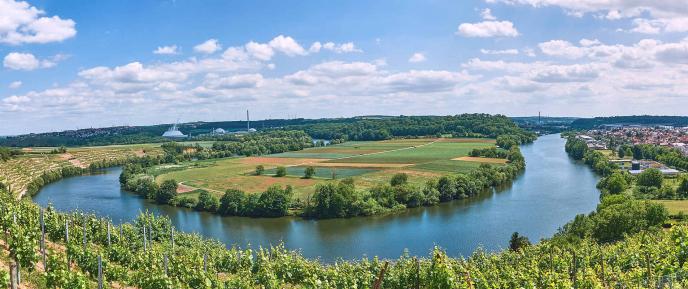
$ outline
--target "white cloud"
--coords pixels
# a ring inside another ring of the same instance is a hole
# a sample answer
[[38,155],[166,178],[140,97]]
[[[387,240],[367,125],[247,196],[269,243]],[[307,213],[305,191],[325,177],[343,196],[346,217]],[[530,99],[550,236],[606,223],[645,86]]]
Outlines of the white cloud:
[[552,40],[546,42],[540,43],[538,46],[542,52],[546,55],[555,56],[561,56],[574,59],[579,58],[585,55],[585,50],[574,45],[567,41],[561,40]]
[[646,34],[657,34],[661,32],[663,24],[661,21],[655,20],[651,20],[640,18],[638,18],[633,20],[635,27],[630,31],[634,32]]
[[8,86],[8,88],[12,89],[16,89],[22,86],[22,82],[20,81],[15,81],[11,82]]
[[49,68],[55,66],[57,62],[62,60],[66,57],[62,55],[57,55],[51,59],[40,60],[30,53],[11,52],[4,57],[3,63],[4,67],[14,70],[24,70],[28,71],[33,70],[40,68]]
[[539,82],[549,83],[566,82],[587,82],[596,79],[599,75],[599,68],[593,65],[553,65],[543,68],[538,71],[533,71],[532,80]]
[[211,54],[217,52],[217,51],[222,49],[222,48],[217,39],[209,39],[204,42],[193,47],[194,51],[199,52],[197,53]]
[[157,49],[153,51],[154,54],[169,55],[174,55],[179,53],[178,48],[176,45],[172,45],[170,46],[161,46],[157,48]]
[[519,33],[510,21],[482,21],[484,22],[472,23],[463,23],[459,25],[458,30],[456,34],[466,37],[515,37],[519,35]]
[[231,89],[254,88],[259,87],[262,82],[263,82],[263,78],[261,74],[242,74],[238,75],[234,75],[226,77],[221,77],[213,76],[209,77],[206,81],[206,86],[213,89]]
[[310,53],[317,53],[321,50],[322,46],[323,45],[319,42],[313,42],[310,47],[309,50]]
[[417,63],[422,62],[426,60],[426,58],[423,53],[417,52],[416,51],[408,60],[408,62],[415,63]]
[[486,8],[482,10],[481,11],[480,16],[481,14],[482,19],[487,20],[496,20],[497,18],[491,14],[491,10],[492,9]]
[[4,0],[0,0],[0,43],[5,43],[15,45],[29,43],[41,43],[58,42],[76,36],[75,23],[72,19],[63,19],[58,16],[47,17],[45,12],[23,1]]
[[516,49],[496,50],[492,50],[482,49],[479,51],[483,54],[492,55],[515,55],[519,54],[519,51]]
[[267,61],[271,59],[274,54],[274,52],[271,46],[267,44],[258,43],[251,41],[245,45],[246,50],[250,56],[263,61]]
[[281,52],[289,56],[303,55],[307,54],[304,48],[297,42],[293,38],[286,36],[280,35],[270,40],[269,45],[275,50]]
[[501,2],[514,5],[528,5],[535,7],[557,6],[562,8],[570,15],[580,17],[586,14],[591,13],[600,18],[611,20],[617,20],[627,18],[638,18],[634,20],[634,27],[629,31],[639,33],[650,34],[654,34],[662,32],[684,32],[688,31],[688,3],[684,0],[647,0],[625,1],[618,0],[606,1],[602,1],[594,0],[590,1],[568,0],[486,0],[490,3]]
[[346,53],[363,52],[362,50],[357,48],[353,42],[349,42],[340,44],[336,44],[332,42],[327,42],[323,44],[322,45],[322,49],[328,50],[337,53]]

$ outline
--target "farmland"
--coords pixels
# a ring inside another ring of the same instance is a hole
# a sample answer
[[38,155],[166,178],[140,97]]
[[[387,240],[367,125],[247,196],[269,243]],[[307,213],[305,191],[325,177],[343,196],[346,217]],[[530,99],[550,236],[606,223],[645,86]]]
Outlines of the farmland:
[[[467,156],[472,149],[490,147],[494,146],[494,139],[461,139],[427,138],[425,139],[402,139],[379,141],[353,141],[331,146],[310,148],[298,151],[261,156],[228,158],[186,162],[174,165],[162,165],[149,169],[149,173],[156,176],[157,183],[172,179],[183,185],[180,190],[203,189],[219,195],[227,189],[238,189],[251,193],[259,193],[274,185],[291,185],[300,199],[313,193],[317,185],[337,181],[346,178],[353,178],[359,188],[369,188],[389,181],[394,173],[407,173],[410,183],[420,184],[431,178],[458,172],[467,172],[477,167],[482,163],[503,164],[503,161],[485,158],[458,159]],[[309,179],[303,178],[305,169],[310,166],[315,168],[315,175]],[[286,177],[274,177],[277,167],[286,167]],[[266,168],[262,175],[256,175],[255,170],[259,164]]]
[[7,185],[13,192],[23,195],[30,183],[39,178],[44,174],[58,171],[66,167],[74,167],[84,169],[92,165],[96,165],[102,163],[120,162],[133,157],[140,157],[146,155],[157,155],[163,153],[157,145],[147,145],[119,145],[95,147],[88,147],[70,148],[64,153],[50,153],[54,148],[42,147],[44,148],[32,148],[22,150],[25,154],[9,160],[3,163],[0,167],[0,182]]

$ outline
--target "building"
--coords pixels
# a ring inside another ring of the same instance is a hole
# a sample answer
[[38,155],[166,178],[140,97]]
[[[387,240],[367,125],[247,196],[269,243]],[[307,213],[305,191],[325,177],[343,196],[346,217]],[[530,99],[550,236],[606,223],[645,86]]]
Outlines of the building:
[[177,139],[186,138],[187,136],[180,131],[178,130],[177,125],[176,123],[166,131],[162,136],[166,138]]

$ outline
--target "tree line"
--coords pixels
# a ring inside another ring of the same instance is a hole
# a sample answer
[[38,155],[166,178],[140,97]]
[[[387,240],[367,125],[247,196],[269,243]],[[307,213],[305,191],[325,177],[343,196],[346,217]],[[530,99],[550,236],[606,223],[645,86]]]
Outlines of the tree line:
[[471,172],[445,176],[427,181],[423,186],[408,184],[408,176],[402,173],[394,175],[388,184],[379,185],[367,190],[357,190],[353,179],[345,179],[336,184],[331,183],[318,186],[314,194],[305,202],[303,216],[309,218],[334,218],[376,215],[407,208],[423,206],[431,206],[442,202],[473,197],[488,188],[505,184],[513,180],[525,167],[525,161],[517,146],[509,150],[507,158],[509,163],[503,166],[496,166],[484,164]]
[[360,119],[353,121],[348,119],[340,121],[331,121],[293,126],[289,128],[303,130],[314,138],[324,139],[365,140],[383,140],[395,137],[414,137],[450,135],[454,137],[485,137],[494,138],[504,135],[510,135],[520,143],[532,142],[536,138],[535,134],[523,130],[507,117],[502,115],[476,114],[462,114],[453,116],[407,116]]

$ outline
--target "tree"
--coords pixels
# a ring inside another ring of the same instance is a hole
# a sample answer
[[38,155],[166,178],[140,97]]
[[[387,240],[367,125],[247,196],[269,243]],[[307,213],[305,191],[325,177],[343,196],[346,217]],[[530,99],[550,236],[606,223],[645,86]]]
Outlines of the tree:
[[218,212],[223,215],[230,216],[238,216],[246,214],[245,210],[246,202],[246,195],[243,191],[235,189],[228,189],[222,197],[220,201],[220,206]]
[[611,194],[616,194],[620,193],[624,191],[628,188],[628,184],[625,177],[621,173],[615,172],[610,176],[600,181],[600,189],[607,192]]
[[281,167],[277,167],[276,170],[275,176],[278,177],[282,177],[286,176],[287,172],[285,167],[279,166]]
[[677,194],[682,197],[684,197],[684,198],[688,196],[688,175],[683,175],[685,176],[682,176],[679,182],[679,185],[677,189]]
[[307,179],[308,179],[312,178],[315,174],[315,168],[312,166],[308,166],[305,170],[304,174],[304,178]]
[[643,171],[637,177],[637,183],[639,186],[652,187],[660,188],[662,186],[663,178],[662,172],[659,170],[654,168],[650,168]]
[[406,184],[408,180],[408,175],[405,173],[396,173],[392,178],[390,182],[391,186],[397,186]]
[[257,166],[256,166],[255,170],[255,174],[257,175],[261,175],[263,174],[265,169],[263,165],[259,165]]
[[268,217],[277,217],[284,216],[288,214],[288,209],[291,202],[292,192],[290,187],[283,189],[278,186],[272,186],[266,191],[261,194],[258,203],[257,211],[258,215]]
[[514,232],[511,236],[509,243],[510,250],[514,251],[518,251],[523,248],[530,246],[530,242],[526,236],[519,235],[519,233],[518,232]]
[[620,158],[624,158],[626,154],[625,154],[626,152],[624,147],[622,146],[621,145],[618,149],[618,157]]
[[160,185],[160,189],[158,191],[156,195],[156,202],[160,203],[161,204],[169,204],[176,194],[176,193],[178,186],[176,181],[174,180],[166,180]]
[[202,211],[215,212],[217,211],[219,206],[220,206],[220,202],[216,196],[209,192],[204,190],[202,190],[199,195],[198,200],[196,207],[197,210]]

